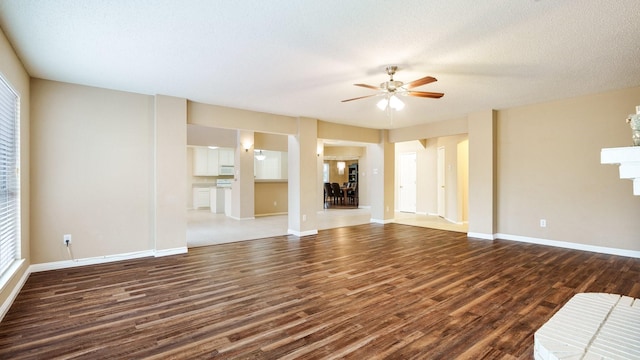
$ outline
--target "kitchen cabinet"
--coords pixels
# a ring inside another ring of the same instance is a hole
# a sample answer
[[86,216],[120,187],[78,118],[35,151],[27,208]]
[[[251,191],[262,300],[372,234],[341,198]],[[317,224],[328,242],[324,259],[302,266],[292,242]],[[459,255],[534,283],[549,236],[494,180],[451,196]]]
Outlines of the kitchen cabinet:
[[235,154],[234,149],[228,148],[224,148],[212,149],[204,147],[194,147],[193,152],[193,176],[216,176],[220,175],[219,172],[220,166],[233,166]]
[[211,187],[210,190],[210,211],[213,213],[225,213],[225,198],[224,189],[226,188],[220,187]]
[[218,151],[218,161],[220,166],[233,166],[234,164],[235,153],[234,149],[228,148],[219,148]]
[[231,217],[232,213],[232,189],[230,188],[225,188],[224,193],[224,203],[225,201],[224,211],[225,215]]
[[218,149],[213,149],[196,147],[194,148],[193,157],[194,164],[193,165],[193,176],[218,176],[219,166],[218,153]]
[[207,187],[198,187],[193,189],[193,205],[194,209],[205,208],[210,207],[210,189]]

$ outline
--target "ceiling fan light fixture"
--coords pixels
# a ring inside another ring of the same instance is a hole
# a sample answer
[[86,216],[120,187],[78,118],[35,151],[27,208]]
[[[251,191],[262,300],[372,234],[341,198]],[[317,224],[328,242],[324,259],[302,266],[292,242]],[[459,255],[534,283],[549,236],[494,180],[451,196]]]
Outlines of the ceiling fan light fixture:
[[377,107],[381,110],[385,110],[386,109],[389,102],[389,101],[386,97],[382,99],[377,103]]
[[389,100],[389,106],[393,109],[397,111],[398,111],[402,110],[405,106],[404,102],[401,101],[397,96],[393,95],[392,95]]

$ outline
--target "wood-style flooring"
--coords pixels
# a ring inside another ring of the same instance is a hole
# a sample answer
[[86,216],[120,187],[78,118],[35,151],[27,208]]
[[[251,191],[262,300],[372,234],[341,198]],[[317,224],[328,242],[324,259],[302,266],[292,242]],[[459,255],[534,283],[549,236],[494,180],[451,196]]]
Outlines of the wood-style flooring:
[[576,292],[609,292],[640,298],[640,259],[623,257],[500,240],[492,241],[467,239],[466,234],[395,224],[370,224],[320,231],[319,235],[300,238],[285,236],[195,248],[183,255],[143,259],[36,273],[32,274],[0,325],[0,359],[311,359],[533,359],[533,333]]

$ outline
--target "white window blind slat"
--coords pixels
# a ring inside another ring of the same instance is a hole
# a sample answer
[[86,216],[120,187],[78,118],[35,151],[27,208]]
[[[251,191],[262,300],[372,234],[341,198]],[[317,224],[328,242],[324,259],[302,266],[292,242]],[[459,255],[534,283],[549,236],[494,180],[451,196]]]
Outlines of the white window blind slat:
[[0,75],[0,275],[4,274],[19,257],[18,251],[20,242],[19,199],[20,194],[18,169],[19,161],[19,129],[18,125],[19,117],[19,98],[6,81]]

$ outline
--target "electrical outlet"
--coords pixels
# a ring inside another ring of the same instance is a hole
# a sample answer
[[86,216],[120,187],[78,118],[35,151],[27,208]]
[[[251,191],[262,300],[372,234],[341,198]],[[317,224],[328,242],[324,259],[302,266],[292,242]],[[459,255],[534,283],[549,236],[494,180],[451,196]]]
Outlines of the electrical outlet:
[[273,204],[274,207],[278,206],[277,205],[277,201],[274,201]]
[[307,220],[307,218],[306,214],[303,214],[302,216],[302,220],[303,222]]
[[72,240],[72,238],[71,234],[66,234],[64,235],[63,236],[63,243],[64,245],[68,245],[71,244]]
[[543,228],[547,226],[547,224],[546,219],[540,219],[540,227],[544,227]]

